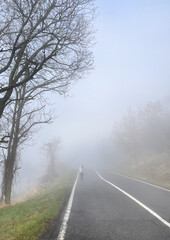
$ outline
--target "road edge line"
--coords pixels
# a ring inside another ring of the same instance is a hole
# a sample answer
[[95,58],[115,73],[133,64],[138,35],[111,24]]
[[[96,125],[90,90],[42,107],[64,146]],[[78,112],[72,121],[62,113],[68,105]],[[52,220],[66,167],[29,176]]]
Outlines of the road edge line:
[[146,182],[142,180],[127,176],[117,172],[114,172],[114,174],[121,176],[125,178],[126,178],[140,182],[146,184],[160,189],[165,191],[170,192],[170,190],[166,188],[159,186],[158,185],[147,182]]
[[69,219],[71,210],[74,197],[76,186],[78,181],[79,173],[79,171],[76,178],[76,179],[73,186],[72,190],[67,206],[63,219],[60,229],[58,236],[56,239],[57,240],[64,240],[67,228],[67,223]]
[[155,212],[141,202],[135,198],[131,195],[126,192],[117,186],[105,179],[96,171],[96,172],[100,179],[101,179],[110,185],[114,187],[127,196],[134,201],[139,205],[149,212],[150,213],[160,221],[170,228],[170,223],[168,222],[160,216]]

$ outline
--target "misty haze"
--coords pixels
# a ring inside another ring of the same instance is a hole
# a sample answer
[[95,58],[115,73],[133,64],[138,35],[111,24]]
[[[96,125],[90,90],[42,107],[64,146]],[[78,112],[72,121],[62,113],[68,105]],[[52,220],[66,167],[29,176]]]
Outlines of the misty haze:
[[170,66],[170,1],[166,0],[61,0],[8,0],[0,2],[0,126],[0,240],[166,240],[170,240]]

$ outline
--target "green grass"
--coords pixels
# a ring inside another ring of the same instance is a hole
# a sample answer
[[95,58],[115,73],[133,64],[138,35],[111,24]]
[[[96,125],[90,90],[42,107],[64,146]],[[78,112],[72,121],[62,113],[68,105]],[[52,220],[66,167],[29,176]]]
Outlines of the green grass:
[[0,209],[0,240],[37,240],[42,234],[46,229],[49,222],[51,220],[57,215],[65,197],[68,192],[73,184],[74,177],[73,175],[58,179],[55,183],[44,186],[36,195],[29,199],[21,203],[12,206],[8,206]]

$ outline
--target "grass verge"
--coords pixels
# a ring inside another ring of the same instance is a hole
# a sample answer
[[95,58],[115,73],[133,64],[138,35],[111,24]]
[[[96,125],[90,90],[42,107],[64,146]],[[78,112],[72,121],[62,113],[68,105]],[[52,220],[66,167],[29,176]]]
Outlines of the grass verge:
[[56,180],[53,184],[47,184],[40,188],[37,194],[24,202],[2,208],[0,208],[0,240],[38,240],[39,238],[46,229],[49,222],[58,214],[63,202],[66,195],[71,188],[73,184],[75,175],[73,173],[72,175],[66,176]]

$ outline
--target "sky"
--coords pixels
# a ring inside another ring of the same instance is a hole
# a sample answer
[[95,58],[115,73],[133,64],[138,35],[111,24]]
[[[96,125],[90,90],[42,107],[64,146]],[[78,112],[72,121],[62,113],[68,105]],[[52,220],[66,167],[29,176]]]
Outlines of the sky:
[[[165,100],[170,98],[170,14],[170,0],[96,0],[97,11],[98,13],[95,21],[96,35],[96,44],[94,48],[94,70],[87,76],[72,86],[66,97],[58,95],[52,95],[51,99],[56,118],[51,125],[43,126],[38,134],[35,138],[34,145],[25,148],[22,154],[22,167],[20,180],[24,175],[26,180],[31,182],[32,177],[31,173],[36,174],[36,168],[44,169],[46,162],[41,151],[42,145],[54,138],[60,137],[62,142],[61,146],[60,155],[68,161],[73,161],[73,165],[79,164],[83,155],[82,161],[87,162],[92,160],[92,156],[91,152],[104,142],[111,142],[112,129],[115,121],[118,120],[130,109],[134,110],[150,101]],[[89,150],[89,156],[84,153]]]

